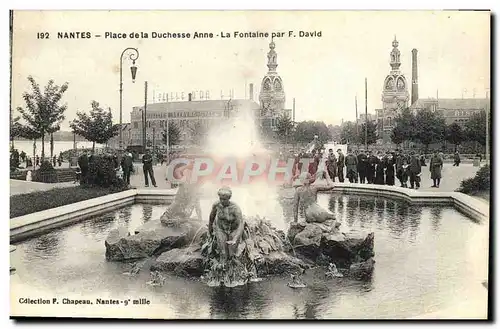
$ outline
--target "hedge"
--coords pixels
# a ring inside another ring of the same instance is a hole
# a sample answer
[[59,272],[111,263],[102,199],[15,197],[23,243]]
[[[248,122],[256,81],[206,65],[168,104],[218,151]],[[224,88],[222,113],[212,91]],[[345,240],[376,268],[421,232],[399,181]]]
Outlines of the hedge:
[[471,195],[473,195],[479,192],[490,191],[491,187],[490,180],[490,165],[484,165],[477,171],[476,175],[472,178],[466,179],[461,182],[460,187],[456,191]]
[[74,186],[74,187],[57,188],[44,191],[40,191],[24,194],[10,196],[10,218],[16,217],[62,206],[119,192],[126,190],[128,189],[124,187],[117,187],[107,188]]

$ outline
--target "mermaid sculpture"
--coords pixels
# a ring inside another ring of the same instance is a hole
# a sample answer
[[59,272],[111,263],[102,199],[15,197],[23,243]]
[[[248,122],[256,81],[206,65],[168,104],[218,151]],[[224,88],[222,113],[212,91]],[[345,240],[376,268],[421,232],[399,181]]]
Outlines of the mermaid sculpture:
[[[304,215],[306,222],[310,223],[315,222],[322,223],[329,219],[335,220],[335,216],[331,213],[321,207],[317,203],[317,193],[320,191],[328,191],[333,189],[333,184],[327,172],[326,175],[326,185],[321,186],[319,185],[312,186],[311,183],[312,178],[310,173],[304,172],[300,177],[302,185],[296,189],[294,199],[294,221],[297,222],[300,213]],[[340,223],[336,223],[336,227],[340,225]]]
[[193,162],[179,167],[174,170],[174,176],[177,178],[185,177],[185,180],[180,185],[173,202],[167,209],[160,219],[163,224],[170,225],[176,221],[189,219],[194,211],[196,212],[196,218],[201,221],[201,210],[198,192],[198,186],[194,183],[190,182],[192,172]]

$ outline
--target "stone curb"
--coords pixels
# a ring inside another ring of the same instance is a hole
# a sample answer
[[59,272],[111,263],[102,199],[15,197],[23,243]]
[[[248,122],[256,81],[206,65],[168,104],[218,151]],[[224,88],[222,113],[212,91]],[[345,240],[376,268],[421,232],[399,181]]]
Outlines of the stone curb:
[[[100,197],[34,213],[10,219],[10,243],[18,242],[79,221],[129,205],[139,202],[168,203],[173,200],[176,190],[131,189],[126,191]],[[362,195],[369,195],[377,197],[386,197],[404,200],[415,204],[430,205],[447,205],[452,206],[476,220],[483,223],[489,221],[489,205],[465,194],[454,192],[421,192],[414,190],[392,186],[345,183],[336,183],[333,192]]]

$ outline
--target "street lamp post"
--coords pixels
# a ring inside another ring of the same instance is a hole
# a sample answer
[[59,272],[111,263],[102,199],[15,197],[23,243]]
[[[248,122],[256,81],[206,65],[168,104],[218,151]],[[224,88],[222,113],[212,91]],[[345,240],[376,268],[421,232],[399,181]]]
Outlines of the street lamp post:
[[123,57],[127,51],[133,51],[128,56],[129,59],[132,60],[131,72],[132,78],[132,82],[135,82],[136,73],[138,68],[134,65],[139,56],[139,51],[135,48],[130,47],[123,50],[120,57],[120,86],[119,90],[120,94],[120,114],[119,121],[120,125],[119,144],[119,148],[121,152],[123,148],[122,124],[122,113],[123,91],[123,80],[122,71]]

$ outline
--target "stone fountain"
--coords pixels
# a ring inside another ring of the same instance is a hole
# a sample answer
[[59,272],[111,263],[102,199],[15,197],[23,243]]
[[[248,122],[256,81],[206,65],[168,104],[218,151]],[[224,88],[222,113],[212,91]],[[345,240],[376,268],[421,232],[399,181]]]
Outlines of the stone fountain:
[[[303,222],[291,223],[286,233],[273,227],[270,221],[258,216],[244,217],[244,229],[238,250],[231,259],[224,263],[220,259],[206,222],[189,218],[164,218],[150,221],[137,228],[132,235],[124,228],[118,228],[111,231],[105,242],[106,250],[106,259],[110,261],[136,261],[150,258],[150,270],[154,272],[170,272],[181,276],[201,278],[210,285],[236,286],[271,275],[286,276],[294,275],[312,267],[324,266],[326,274],[331,270],[333,264],[346,276],[358,279],[365,279],[371,276],[374,266],[373,256],[374,238],[373,233],[363,236],[341,232],[335,220],[327,220],[322,223],[311,223]],[[177,207],[174,203],[169,209]]]
[[[198,186],[182,183],[174,200],[161,219],[149,221],[136,229],[131,235],[125,227],[112,230],[105,241],[107,261],[136,261],[142,259],[152,259],[144,264],[148,264],[155,277],[162,272],[171,272],[181,276],[201,278],[210,285],[236,286],[271,275],[298,276],[310,267],[325,266],[325,273],[331,272],[332,264],[345,276],[363,279],[371,276],[374,265],[373,255],[374,237],[373,233],[364,236],[340,232],[338,223],[331,217],[322,222],[293,222],[282,230],[278,230],[269,219],[261,216],[267,210],[264,205],[246,204],[243,211],[239,210],[242,224],[234,241],[229,241],[234,232],[227,232],[223,234],[209,234],[215,229],[199,215]],[[256,128],[247,123],[254,119],[248,115],[252,111],[241,111],[241,116],[216,127],[209,133],[208,144],[204,147],[210,155],[243,157],[266,150],[261,146]],[[267,187],[266,191],[259,190],[259,194],[280,199],[277,191]],[[231,202],[235,209],[254,197],[250,191],[244,191],[247,195],[236,204]],[[192,167],[188,165],[179,170],[183,171],[182,176],[189,176]],[[284,199],[281,204],[285,214],[290,206]],[[197,213],[196,219],[189,218],[194,209]],[[223,224],[221,231],[226,231]],[[216,241],[223,239],[222,244]]]

